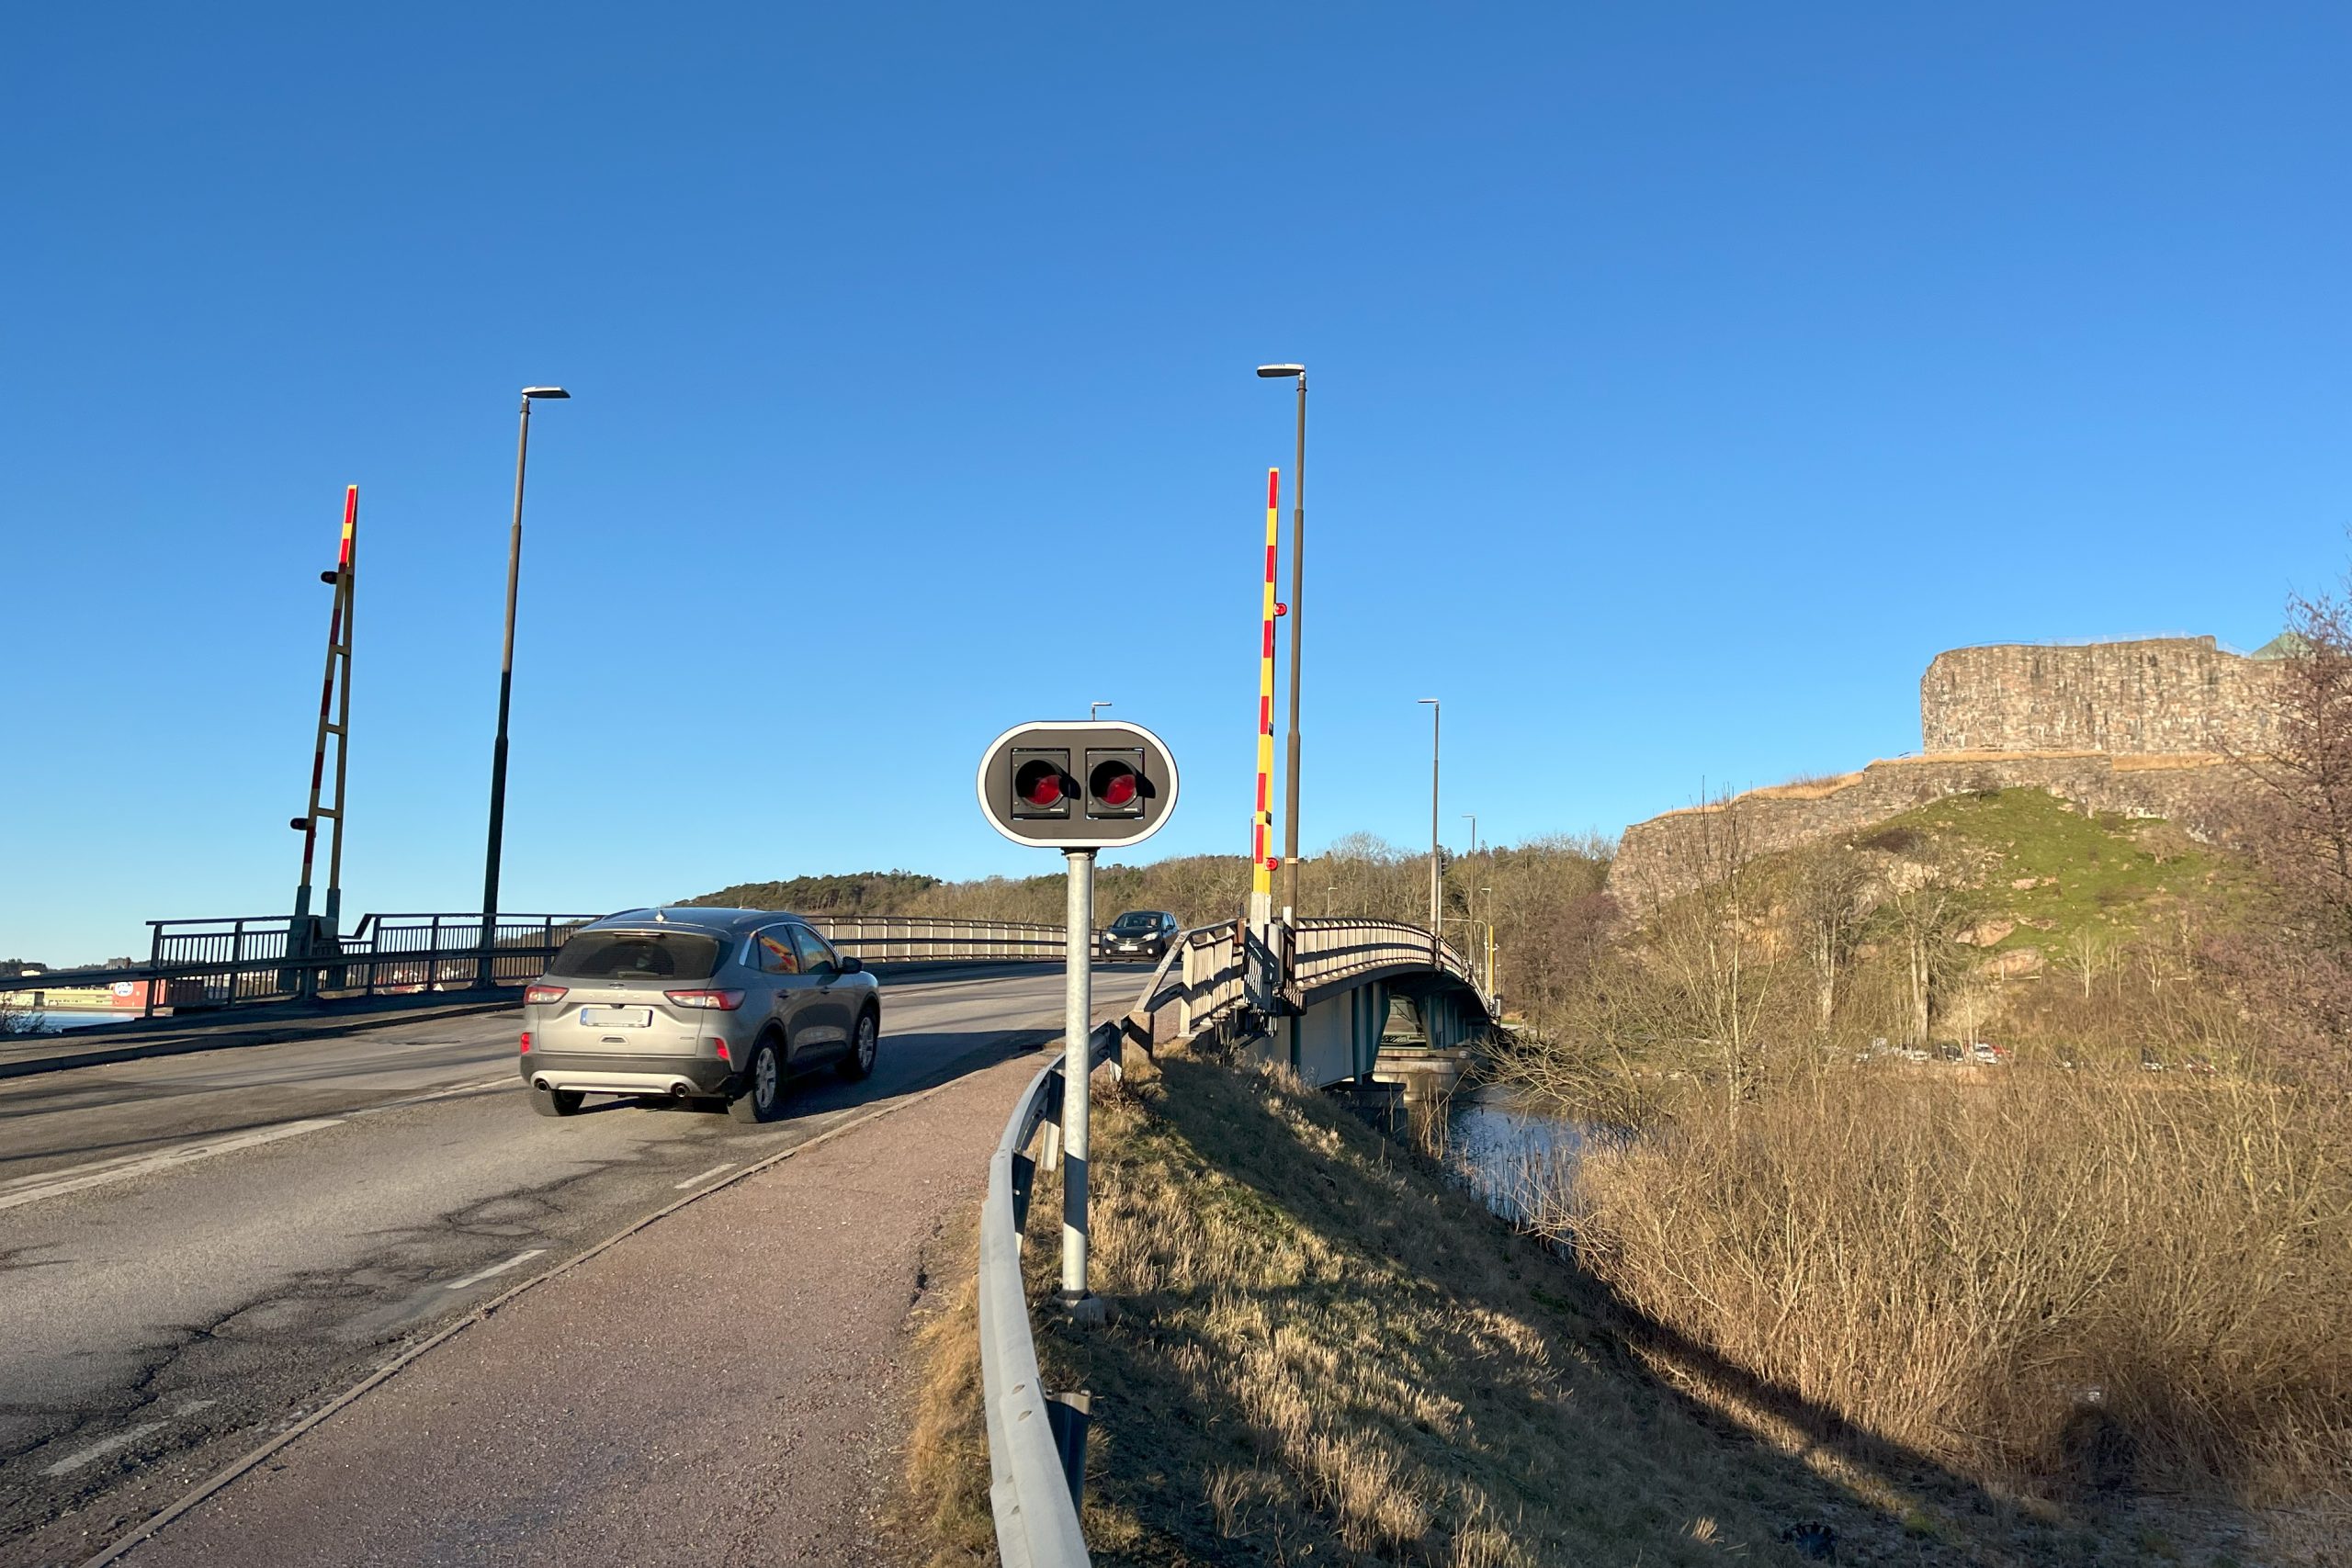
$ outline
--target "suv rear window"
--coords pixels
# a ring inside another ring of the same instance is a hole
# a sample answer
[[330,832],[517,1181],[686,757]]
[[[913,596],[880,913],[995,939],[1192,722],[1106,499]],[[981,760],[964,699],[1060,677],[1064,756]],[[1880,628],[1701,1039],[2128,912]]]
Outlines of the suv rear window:
[[722,945],[715,936],[692,932],[585,931],[573,936],[558,953],[548,974],[574,978],[636,979],[703,979],[711,976],[718,966]]

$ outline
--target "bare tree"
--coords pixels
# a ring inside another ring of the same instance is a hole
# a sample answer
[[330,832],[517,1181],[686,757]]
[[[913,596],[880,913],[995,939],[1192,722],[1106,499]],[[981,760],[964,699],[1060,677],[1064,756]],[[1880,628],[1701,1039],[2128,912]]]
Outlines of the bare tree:
[[1807,852],[1799,862],[1791,892],[1792,914],[1802,932],[1813,975],[1815,1029],[1824,1034],[1830,1029],[1840,994],[1840,982],[1860,942],[1864,922],[1874,904],[1875,878],[1864,859],[1842,845],[1829,844]]
[[1932,1016],[1947,984],[1956,978],[1961,965],[1952,941],[1969,915],[1969,902],[1955,869],[1939,860],[1898,862],[1891,878],[1892,891],[1882,906],[1901,953],[1905,974],[1905,1015],[1902,1031],[1906,1045],[1923,1049],[1929,1043]]
[[2234,757],[2256,784],[2253,799],[2233,825],[2275,886],[2274,906],[2239,931],[2214,937],[2207,952],[2269,1028],[2273,1062],[2305,1078],[2352,1086],[2352,606],[2331,595],[2289,602],[2288,653],[2275,667],[2276,728],[2272,750]]
[[2109,967],[2111,943],[2107,934],[2086,925],[2070,931],[2064,940],[2060,962],[2062,966],[2079,978],[2084,1000],[2090,1000],[2096,979]]

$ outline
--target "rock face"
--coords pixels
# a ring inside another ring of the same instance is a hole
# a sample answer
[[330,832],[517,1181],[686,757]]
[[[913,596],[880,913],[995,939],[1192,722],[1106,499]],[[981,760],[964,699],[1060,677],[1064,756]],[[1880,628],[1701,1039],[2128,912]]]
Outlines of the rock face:
[[2278,663],[2222,650],[2211,637],[2065,646],[1998,645],[1946,651],[1932,660],[1920,684],[1924,752],[2097,750],[2116,755],[2260,753],[2274,742],[2278,722],[2271,691]]
[[1626,829],[1611,874],[1611,891],[1638,908],[1678,894],[1707,878],[1706,865],[1719,860],[1731,815],[1747,853],[1770,852],[1836,836],[1850,836],[1945,795],[1995,789],[2037,787],[2091,810],[2170,819],[2195,839],[2211,838],[2252,778],[2235,758],[2267,752],[2278,738],[2277,660],[2232,654],[2205,637],[2071,646],[2002,645],[1947,651],[1934,659],[1921,682],[1922,755],[1873,762],[1858,773],[1749,792],[1730,803],[1665,814]]
[[1852,836],[1917,807],[1955,794],[2035,786],[2092,810],[2169,819],[2199,839],[2212,836],[2228,802],[2251,783],[2242,766],[2213,755],[2114,757],[2096,751],[2065,753],[1965,753],[1921,756],[1878,761],[1830,786],[1749,792],[1729,804],[1676,811],[1628,827],[1608,879],[1612,894],[1638,908],[1687,891],[1703,878],[1697,871],[1721,853],[1699,847],[1699,840],[1719,835],[1726,812],[1736,813],[1746,852],[1763,854],[1838,836]]

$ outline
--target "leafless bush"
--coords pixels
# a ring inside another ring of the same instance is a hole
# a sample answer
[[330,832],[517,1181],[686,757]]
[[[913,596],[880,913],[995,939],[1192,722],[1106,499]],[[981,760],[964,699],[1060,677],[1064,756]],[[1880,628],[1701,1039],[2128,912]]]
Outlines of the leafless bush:
[[2340,1490],[2352,1477],[2352,1351],[2340,1331],[2352,1309],[2352,1143],[2336,1110],[2290,1089],[2241,1081],[2020,1069],[1971,1084],[1849,1067],[1764,1099],[1736,1122],[1697,1116],[1588,1155],[1569,1189],[1555,1190],[1542,1222],[1641,1310],[1751,1372],[1890,1438],[1988,1479],[2061,1480],[2078,1461],[2079,1412],[2093,1405],[2124,1433],[2137,1484],[2228,1484],[2258,1500],[2307,1493],[2315,1473]]

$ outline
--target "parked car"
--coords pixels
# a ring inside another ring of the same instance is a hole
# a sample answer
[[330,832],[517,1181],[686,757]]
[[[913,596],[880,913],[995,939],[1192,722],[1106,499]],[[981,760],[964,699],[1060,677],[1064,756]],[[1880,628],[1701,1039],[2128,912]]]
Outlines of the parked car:
[[1983,1065],[2007,1065],[2011,1057],[2007,1048],[1995,1043],[1981,1042],[1973,1042],[1967,1046],[1967,1057],[1972,1062]]
[[779,1117],[790,1077],[829,1064],[844,1078],[862,1079],[874,1069],[878,1047],[880,1008],[877,982],[856,957],[844,957],[798,917],[770,911],[695,908],[641,909],[607,917],[577,931],[526,992],[519,1067],[539,1114],[567,1117],[593,1092],[723,1102],[739,1122],[767,1122]]
[[1099,945],[1102,957],[1125,956],[1147,957],[1156,961],[1165,955],[1182,929],[1175,916],[1166,911],[1130,911],[1121,914],[1101,936]]

